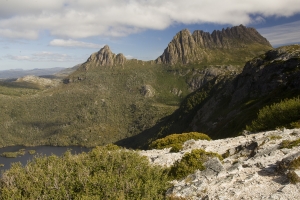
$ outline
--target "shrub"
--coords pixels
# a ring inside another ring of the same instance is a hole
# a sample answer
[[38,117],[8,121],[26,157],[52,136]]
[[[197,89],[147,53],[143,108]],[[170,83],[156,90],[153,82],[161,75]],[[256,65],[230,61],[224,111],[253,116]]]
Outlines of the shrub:
[[28,153],[31,155],[35,154],[37,152],[34,150],[28,150]]
[[149,161],[135,152],[120,149],[115,151],[110,144],[108,149],[105,147],[97,147],[88,153],[73,155],[67,151],[61,158],[53,155],[48,157],[44,156],[37,157],[31,161],[24,167],[19,163],[13,164],[11,168],[3,173],[0,182],[0,199],[164,199],[164,194],[169,185],[167,174],[161,167],[155,166],[150,166]]
[[296,139],[298,140],[289,141],[291,140],[283,140],[281,144],[281,148],[289,148],[290,149],[296,146],[300,145],[300,139]]
[[275,140],[282,139],[282,137],[278,135],[272,135],[268,137],[271,139],[269,140]]
[[260,109],[256,120],[252,121],[251,125],[246,127],[246,129],[252,132],[258,131],[262,131],[266,130],[275,129],[278,127],[280,127],[295,128],[300,127],[299,118],[300,120],[300,99],[298,96],[297,98],[289,99],[284,100],[279,103],[276,103],[270,106],[262,107],[264,108]]
[[187,176],[187,175],[192,173],[197,169],[201,171],[205,169],[204,163],[209,160],[209,158],[213,157],[217,157],[221,160],[224,160],[223,159],[219,154],[211,152],[206,152],[205,150],[201,149],[195,149],[190,152],[191,153],[186,153],[182,158],[181,160],[176,161],[172,167],[171,168],[169,173],[170,177],[174,178],[175,179],[180,179]]
[[300,182],[300,179],[297,174],[293,171],[289,171],[287,174],[288,179],[289,179],[292,184],[296,184],[296,183]]
[[185,141],[193,139],[196,140],[211,140],[210,137],[205,134],[196,132],[189,132],[191,133],[173,134],[161,139],[158,139],[152,142],[149,146],[152,149],[159,149],[170,148],[171,146],[171,151],[173,152],[177,152],[181,150],[183,145]]

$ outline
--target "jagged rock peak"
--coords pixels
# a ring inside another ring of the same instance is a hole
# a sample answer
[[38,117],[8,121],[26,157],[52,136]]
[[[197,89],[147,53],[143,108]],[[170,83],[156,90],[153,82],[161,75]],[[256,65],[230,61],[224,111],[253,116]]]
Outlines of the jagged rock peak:
[[194,31],[192,35],[189,30],[185,29],[176,34],[162,55],[156,59],[156,63],[170,64],[174,64],[179,63],[186,64],[192,62],[203,60],[208,58],[209,56],[206,51],[218,49],[225,50],[243,48],[247,48],[247,45],[249,45],[257,43],[263,46],[263,45],[267,47],[272,48],[271,44],[267,40],[267,39],[261,36],[254,28],[249,28],[242,25],[220,30],[216,30],[211,33],[198,30]]
[[126,62],[126,58],[122,53],[115,55],[117,54],[112,53],[112,52],[107,44],[105,46],[98,51],[99,52],[94,53],[90,56],[85,64],[92,64],[100,66],[107,66],[122,65]]

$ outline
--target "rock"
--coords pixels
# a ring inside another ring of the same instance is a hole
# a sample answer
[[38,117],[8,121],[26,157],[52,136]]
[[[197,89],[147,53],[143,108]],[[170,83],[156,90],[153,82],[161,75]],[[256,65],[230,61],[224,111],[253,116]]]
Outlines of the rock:
[[97,52],[92,54],[84,64],[82,64],[83,68],[86,70],[87,70],[92,66],[111,66],[120,65],[122,66],[126,61],[126,57],[122,54],[117,54],[112,53],[108,45],[105,45],[104,47]]
[[25,76],[17,79],[16,82],[26,82],[30,83],[35,84],[42,87],[54,87],[58,86],[61,82],[61,81],[57,79],[53,79],[43,78],[32,75],[27,75],[29,76]]
[[190,34],[189,30],[185,29],[176,34],[176,35],[173,39],[169,44],[162,55],[156,59],[156,63],[163,64],[168,64],[173,65],[177,63],[185,64],[200,61],[204,59],[209,59],[209,50],[218,49],[224,50],[225,49],[242,48],[246,48],[247,44],[252,44],[256,43],[271,47],[270,43],[263,37],[253,28],[248,28],[242,25],[230,28],[224,29],[221,31],[213,31],[210,35],[210,33],[197,30]]
[[[195,173],[189,175],[182,180],[172,181],[173,186],[167,190],[166,196],[180,199],[231,199],[235,200],[242,199],[300,199],[300,184],[292,185],[286,177],[290,175],[286,173],[282,174],[277,173],[276,169],[279,162],[286,169],[289,164],[300,156],[300,146],[290,149],[286,149],[286,154],[282,153],[279,144],[284,140],[294,140],[299,139],[299,135],[291,133],[300,131],[300,129],[286,129],[284,132],[280,131],[281,139],[271,140],[268,137],[278,134],[278,131],[270,131],[232,138],[207,141],[198,140],[190,140],[185,142],[183,151],[176,153],[170,153],[168,149],[143,151],[139,153],[148,157],[150,162],[156,165],[168,166],[172,165],[175,161],[181,159],[184,153],[192,151],[192,149],[203,149],[221,154],[226,152],[226,149],[237,149],[240,151],[231,154],[221,162],[217,158],[213,158],[204,163],[206,169],[202,171],[197,170]],[[300,179],[300,169],[288,170],[295,179]],[[246,156],[257,150],[257,152],[253,157]]]
[[205,161],[204,165],[206,169],[205,170],[201,172],[202,175],[208,177],[212,176],[216,176],[224,170],[224,168],[222,164],[218,158],[213,158],[209,159],[206,163]]
[[299,159],[300,155],[300,151],[292,155],[286,157],[279,162],[277,163],[278,169],[277,167],[278,171],[283,172],[284,172],[290,169],[291,164],[294,160]]
[[146,97],[154,97],[155,95],[155,89],[150,85],[144,85],[143,87],[142,85],[141,91],[140,89],[142,95]]
[[[249,112],[252,108],[255,109],[255,105],[260,104],[265,105],[265,103],[256,99],[265,98],[276,98],[280,99],[280,91],[284,90],[285,92],[289,91],[296,95],[300,90],[300,75],[299,71],[300,61],[300,46],[296,45],[290,45],[292,46],[281,47],[271,51],[274,55],[267,59],[269,52],[253,59],[246,63],[241,73],[223,85],[221,89],[215,88],[214,94],[206,98],[189,123],[186,128],[192,131],[203,132],[211,136],[216,138],[233,136],[243,130],[234,130],[234,133],[230,127],[236,126],[241,123],[240,116],[241,118],[244,112]],[[245,107],[245,102],[250,103]]]

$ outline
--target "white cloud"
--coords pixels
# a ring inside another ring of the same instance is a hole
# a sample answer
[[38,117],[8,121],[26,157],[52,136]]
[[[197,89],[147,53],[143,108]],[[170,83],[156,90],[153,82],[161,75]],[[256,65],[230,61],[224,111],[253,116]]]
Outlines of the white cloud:
[[300,21],[296,21],[296,22],[289,23],[282,25],[275,26],[266,28],[258,29],[258,30],[264,37],[268,39],[273,46],[277,46],[291,43],[295,43],[300,42]]
[[124,56],[128,59],[133,59],[134,57],[130,55],[126,55]]
[[52,40],[49,44],[52,46],[70,47],[74,47],[87,48],[99,49],[103,47],[105,45],[101,45],[92,43],[88,43],[74,40],[71,39],[67,40],[59,39],[56,39]]
[[290,16],[300,12],[300,0],[274,0],[270,1],[252,0],[184,0],[122,0],[79,0],[75,1],[71,0],[28,0],[24,1],[14,0],[0,0],[0,36],[10,38],[17,38],[34,39],[38,38],[40,31],[48,31],[53,35],[58,37],[77,38],[82,38],[98,36],[121,37],[148,29],[154,29],[161,30],[170,26],[175,23],[208,23],[231,24],[233,25],[257,23],[263,21],[263,18],[270,16]]
[[73,58],[72,57],[72,56],[65,54],[56,53],[43,51],[44,52],[40,52],[29,55],[15,56],[17,55],[10,55],[4,56],[7,58],[12,60],[23,61],[29,61],[42,62],[46,61],[47,62],[51,61],[58,62],[67,62],[77,60]]

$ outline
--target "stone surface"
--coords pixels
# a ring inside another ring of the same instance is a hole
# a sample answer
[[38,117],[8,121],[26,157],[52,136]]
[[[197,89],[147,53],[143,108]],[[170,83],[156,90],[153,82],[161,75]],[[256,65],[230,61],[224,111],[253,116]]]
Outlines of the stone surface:
[[[196,141],[192,140],[184,143],[182,151],[177,153],[169,153],[170,149],[158,150],[140,151],[140,154],[147,156],[152,164],[166,166],[170,166],[176,161],[182,158],[185,152],[189,152],[193,149],[201,149],[218,153],[223,154],[230,150],[230,155],[221,162],[215,158],[205,162],[206,170],[202,171],[197,171],[182,180],[176,180],[172,181],[173,186],[167,191],[166,195],[174,197],[190,199],[247,199],[300,199],[300,184],[290,184],[285,173],[279,173],[277,169],[278,163],[284,161],[290,161],[298,157],[300,150],[300,145],[290,149],[279,149],[280,145],[283,140],[297,140],[300,136],[296,134],[300,129],[284,129],[279,130],[264,132],[231,138],[208,141],[200,140]],[[283,138],[269,139],[273,136],[280,136]],[[299,169],[294,172],[299,174]],[[254,149],[256,153],[252,155]],[[233,149],[239,151],[232,151]]]
[[199,30],[194,31],[192,35],[189,30],[185,29],[176,34],[176,35],[173,39],[169,44],[162,55],[156,59],[156,63],[160,63],[173,65],[177,63],[188,64],[186,63],[196,62],[200,61],[204,59],[209,59],[210,53],[206,50],[218,49],[227,50],[235,48],[247,48],[247,44],[252,44],[257,43],[271,47],[270,43],[263,37],[253,28],[248,28],[242,25],[230,28],[224,29],[220,31],[213,31],[210,35],[210,33]]
[[126,61],[126,57],[122,54],[117,54],[112,53],[108,45],[106,45],[97,52],[92,54],[84,64],[83,63],[83,67],[86,71],[87,70],[92,66],[106,66],[123,65]]
[[30,83],[35,84],[42,87],[54,87],[58,86],[61,82],[61,80],[57,79],[53,79],[43,78],[32,75],[27,75],[29,76],[25,76],[17,79],[16,82],[26,82]]

